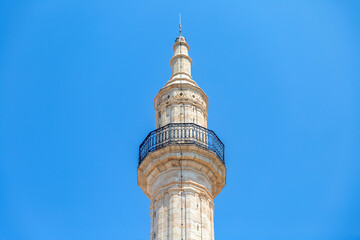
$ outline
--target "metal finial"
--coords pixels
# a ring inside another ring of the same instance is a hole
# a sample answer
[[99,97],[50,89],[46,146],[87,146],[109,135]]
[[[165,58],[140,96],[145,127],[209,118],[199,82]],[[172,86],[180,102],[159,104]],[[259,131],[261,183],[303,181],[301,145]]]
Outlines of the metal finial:
[[181,14],[179,14],[179,34],[181,37]]

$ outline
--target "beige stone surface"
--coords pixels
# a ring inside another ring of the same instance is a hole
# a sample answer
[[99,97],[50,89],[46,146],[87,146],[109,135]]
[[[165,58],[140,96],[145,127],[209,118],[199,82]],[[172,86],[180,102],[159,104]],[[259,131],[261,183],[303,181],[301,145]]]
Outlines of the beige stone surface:
[[192,61],[188,54],[189,46],[185,41],[179,41],[175,43],[173,48],[174,52],[174,56],[171,58],[170,63],[172,75],[170,79],[166,84],[159,92],[154,99],[155,109],[155,123],[157,129],[170,123],[194,123],[207,128],[207,120],[208,98],[204,92],[198,86],[192,78],[191,71]]
[[[226,168],[215,153],[199,146],[190,144],[177,144],[164,147],[149,153],[138,167],[138,184],[151,201],[150,207],[151,231],[150,240],[214,240],[214,207],[213,200],[225,185],[226,181]],[[180,37],[174,45],[174,55],[169,62],[173,72],[171,78],[159,92],[154,99],[155,111],[155,124],[157,129],[170,123],[194,123],[207,128],[207,120],[208,98],[191,77],[191,71],[192,61],[188,54],[189,46],[184,38]]]

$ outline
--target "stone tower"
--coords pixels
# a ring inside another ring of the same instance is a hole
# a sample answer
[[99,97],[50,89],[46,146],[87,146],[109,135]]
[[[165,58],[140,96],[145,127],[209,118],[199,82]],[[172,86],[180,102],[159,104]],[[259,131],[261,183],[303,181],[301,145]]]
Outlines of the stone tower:
[[192,78],[191,73],[192,59],[188,56],[189,46],[185,37],[181,36],[176,38],[173,48],[174,54],[170,61],[172,73],[171,78],[154,98],[156,130],[149,133],[139,148],[138,184],[151,201],[150,207],[151,227],[151,240],[214,240],[214,207],[213,200],[220,192],[225,185],[226,177],[226,169],[224,159],[224,145],[212,130],[207,129],[207,121],[208,97]]

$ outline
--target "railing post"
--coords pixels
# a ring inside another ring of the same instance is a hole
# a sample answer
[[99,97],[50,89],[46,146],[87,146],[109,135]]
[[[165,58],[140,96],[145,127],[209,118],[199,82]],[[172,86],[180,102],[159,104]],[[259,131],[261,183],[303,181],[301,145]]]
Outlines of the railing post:
[[159,129],[153,131],[145,138],[144,142],[140,145],[139,150],[139,165],[148,153],[168,144],[175,143],[192,143],[210,150],[217,154],[221,161],[225,164],[224,157],[224,145],[219,139],[213,131],[207,129],[197,125],[193,123],[172,123],[174,124],[169,124]]

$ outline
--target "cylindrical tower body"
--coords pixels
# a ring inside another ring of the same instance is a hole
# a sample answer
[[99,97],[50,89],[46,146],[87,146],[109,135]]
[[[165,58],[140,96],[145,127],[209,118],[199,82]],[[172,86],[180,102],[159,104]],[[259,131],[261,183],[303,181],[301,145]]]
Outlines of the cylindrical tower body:
[[184,37],[180,36],[176,40],[173,48],[174,54],[170,61],[172,72],[171,78],[159,92],[154,100],[155,108],[155,120],[156,130],[152,131],[140,146],[138,173],[138,184],[151,201],[150,207],[151,225],[151,240],[214,240],[214,208],[213,199],[218,195],[225,184],[226,174],[226,169],[224,161],[224,147],[222,143],[213,131],[207,129],[207,120],[208,98],[192,79],[191,74],[192,59],[188,56],[189,47]]
[[170,123],[194,123],[203,127],[207,128],[207,119],[208,99],[205,93],[197,85],[192,79],[191,74],[191,69],[192,61],[188,54],[189,47],[184,37],[178,37],[173,47],[174,55],[169,62],[172,70],[172,74],[171,78],[165,86],[157,95],[155,98],[155,119],[157,128],[164,126]]

